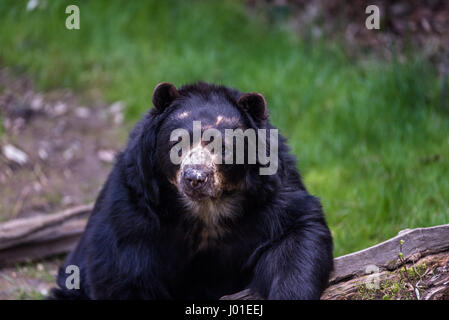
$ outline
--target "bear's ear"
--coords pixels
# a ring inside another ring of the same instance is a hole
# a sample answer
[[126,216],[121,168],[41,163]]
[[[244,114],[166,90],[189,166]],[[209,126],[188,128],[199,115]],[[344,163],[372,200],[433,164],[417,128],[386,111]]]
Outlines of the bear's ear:
[[166,82],[162,82],[157,85],[154,90],[152,100],[154,106],[157,110],[157,111],[161,112],[172,103],[175,99],[179,97],[180,95],[176,88],[173,84]]
[[263,95],[259,93],[248,93],[243,95],[238,99],[237,103],[246,111],[257,121],[263,121],[269,118],[268,111],[266,105],[266,101]]

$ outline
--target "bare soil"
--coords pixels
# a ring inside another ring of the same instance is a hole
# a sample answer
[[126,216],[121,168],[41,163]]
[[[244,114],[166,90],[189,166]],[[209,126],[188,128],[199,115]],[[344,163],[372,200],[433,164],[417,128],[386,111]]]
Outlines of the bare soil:
[[[30,80],[26,77],[15,77],[6,69],[0,70],[0,118],[2,122],[3,131],[0,135],[0,170],[0,221],[29,216],[38,213],[50,213],[63,208],[93,201],[102,185],[111,167],[115,151],[125,144],[126,130],[122,124],[123,116],[119,102],[110,106],[98,101],[83,101],[71,91],[59,90],[46,93],[36,92]],[[25,153],[28,160],[22,165],[6,157],[4,149],[9,144]]]
[[[401,61],[408,50],[414,50],[418,47],[422,55],[441,66],[442,61],[447,63],[449,48],[449,2],[445,0],[353,0],[346,6],[339,0],[246,0],[249,6],[267,12],[272,21],[287,20],[290,26],[307,39],[309,37],[326,39],[340,38],[345,41],[348,55],[374,53],[388,59],[396,58]],[[367,17],[371,15],[372,11],[366,12],[368,5],[376,5],[379,9],[380,25],[378,30],[369,30],[365,24]]]
[[55,286],[55,279],[60,263],[62,263],[62,258],[54,258],[54,259],[37,262],[21,264],[14,267],[11,267],[0,269],[0,300],[29,300],[42,299],[46,297],[50,289]]

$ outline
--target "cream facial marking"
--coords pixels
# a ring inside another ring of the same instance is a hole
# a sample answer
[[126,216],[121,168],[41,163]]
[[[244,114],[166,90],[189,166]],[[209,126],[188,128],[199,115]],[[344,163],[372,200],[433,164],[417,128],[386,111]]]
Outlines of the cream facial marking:
[[215,156],[205,147],[199,144],[187,152],[187,154],[183,157],[181,162],[180,169],[177,175],[177,182],[179,186],[181,184],[181,180],[183,176],[185,168],[191,165],[201,165],[205,166],[209,168],[213,174],[213,179],[214,187],[218,187],[221,179],[220,179],[215,161]]
[[214,165],[213,160],[213,156],[208,149],[204,147],[200,144],[198,144],[188,152],[181,162],[181,167],[185,165],[191,164],[196,165],[205,165],[210,166]]
[[[223,199],[220,197],[222,192],[222,186],[223,182],[217,166],[214,160],[214,156],[203,144],[198,144],[191,149],[183,158],[176,178],[178,188],[181,188],[181,200],[192,215],[202,220],[205,226],[202,232],[201,238],[202,238],[199,249],[203,249],[210,245],[212,240],[218,238],[227,231],[219,224],[221,217],[230,217],[238,212],[237,204],[239,199]],[[210,196],[201,201],[195,201],[191,199],[183,193],[184,184],[182,182],[185,170],[190,167],[199,166],[209,168],[210,175],[208,179]]]
[[189,111],[185,111],[181,113],[176,116],[177,119],[182,119],[187,118],[190,114],[190,112]]
[[229,128],[236,127],[241,127],[242,125],[239,118],[237,117],[229,117],[222,115],[218,115],[220,116],[217,116],[215,124],[216,125],[222,124],[231,127]]
[[[246,157],[248,160],[248,164],[256,164],[256,160],[262,165],[259,169],[260,175],[272,175],[276,173],[278,168],[278,129],[272,129],[254,129],[250,128],[243,130],[242,128],[230,129],[225,129],[225,136],[223,141],[221,132],[214,128],[209,128],[203,131],[204,127],[201,126],[201,121],[193,121],[193,143],[197,148],[201,146],[202,142],[210,142],[207,146],[209,151],[208,155],[208,159],[212,159],[217,164],[222,164],[222,153],[218,151],[221,150],[224,142],[225,150],[225,164],[233,164],[234,155],[233,148],[229,146],[235,146],[236,164],[244,164]],[[182,139],[172,147],[170,151],[170,159],[174,165],[178,165],[185,161],[203,161],[204,154],[200,152],[194,153],[190,149],[190,133],[181,127],[171,132],[170,141],[178,141],[180,137]],[[222,123],[229,121],[234,121],[234,118],[221,117],[216,119]],[[245,140],[248,140],[248,150],[245,150]],[[221,155],[214,158],[211,154],[212,149],[214,154]],[[269,148],[269,156],[266,155]],[[188,152],[188,160],[185,156]],[[267,133],[269,135],[267,141]],[[258,150],[256,153],[256,145]],[[178,154],[181,150],[181,155]]]

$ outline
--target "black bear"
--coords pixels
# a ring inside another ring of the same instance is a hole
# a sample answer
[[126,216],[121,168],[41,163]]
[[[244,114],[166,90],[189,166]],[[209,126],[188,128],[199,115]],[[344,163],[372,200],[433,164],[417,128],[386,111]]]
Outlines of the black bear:
[[[269,132],[278,130],[269,122],[265,98],[259,93],[242,93],[234,89],[200,82],[178,88],[169,83],[161,83],[155,89],[153,95],[154,106],[132,130],[126,149],[117,155],[115,164],[97,199],[84,234],[59,271],[58,286],[51,291],[50,299],[214,299],[247,289],[265,299],[319,299],[328,282],[333,266],[333,243],[319,200],[308,193],[297,170],[295,158],[290,154],[284,137],[275,134],[276,142],[267,137]],[[182,137],[172,138],[176,130],[195,136],[195,125],[202,135],[209,129],[214,129],[213,141],[218,142],[217,132],[227,139],[229,132],[244,132],[243,144],[236,144],[238,134],[225,141],[222,148],[207,148],[207,139],[191,139],[180,148]],[[66,288],[67,270],[68,265],[78,266],[80,273],[80,289]],[[274,167],[266,161],[268,150],[276,156]],[[246,152],[246,162],[237,159],[241,152]],[[257,143],[249,141],[256,135],[245,134],[252,131],[257,133]]]

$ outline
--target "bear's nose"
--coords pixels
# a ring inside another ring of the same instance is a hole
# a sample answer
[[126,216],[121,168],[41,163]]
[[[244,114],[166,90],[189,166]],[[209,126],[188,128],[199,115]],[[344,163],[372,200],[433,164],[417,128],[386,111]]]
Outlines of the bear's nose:
[[187,168],[184,173],[184,179],[190,187],[195,188],[193,189],[199,188],[204,185],[207,180],[208,175],[206,171],[198,168]]

